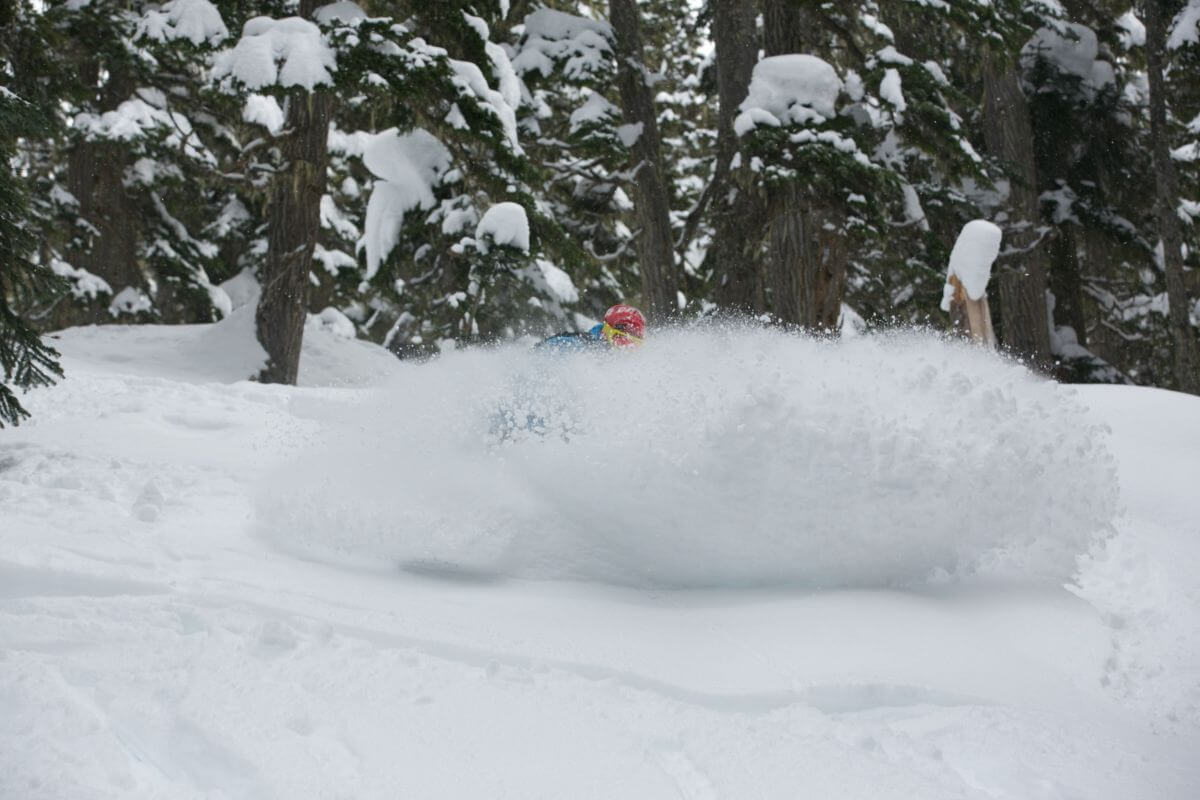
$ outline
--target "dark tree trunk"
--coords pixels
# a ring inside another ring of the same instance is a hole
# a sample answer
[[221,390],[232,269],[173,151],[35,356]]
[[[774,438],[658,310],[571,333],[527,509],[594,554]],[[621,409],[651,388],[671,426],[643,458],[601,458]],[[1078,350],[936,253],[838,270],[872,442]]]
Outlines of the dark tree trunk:
[[662,319],[676,314],[678,283],[670,225],[668,191],[660,149],[660,140],[651,86],[647,85],[637,0],[610,0],[610,17],[615,32],[618,63],[618,86],[624,119],[627,125],[640,126],[640,132],[630,148],[635,167],[633,181],[634,202],[640,229],[637,241],[643,296],[651,319]]
[[1080,345],[1087,347],[1087,334],[1084,308],[1082,279],[1075,231],[1069,223],[1059,226],[1049,245],[1050,272],[1047,280],[1055,299],[1054,316],[1056,320],[1064,322],[1075,331]]
[[1046,298],[1047,280],[1045,263],[1041,245],[1035,245],[1040,216],[1032,130],[1027,102],[1022,92],[1015,65],[1009,60],[985,55],[984,76],[984,117],[985,141],[989,152],[1003,163],[1011,185],[1008,203],[1009,220],[1006,231],[1008,247],[1021,252],[1014,261],[999,268],[996,278],[999,292],[1003,344],[1009,351],[1026,358],[1039,369],[1047,369],[1051,356]]
[[779,319],[813,331],[832,332],[837,330],[844,293],[848,254],[845,239],[841,232],[842,215],[835,210],[814,206],[810,199],[803,196],[799,187],[794,186],[780,192],[769,225],[767,269],[768,283],[772,292],[772,310]]
[[1168,138],[1163,59],[1168,19],[1159,0],[1147,0],[1143,5],[1146,28],[1146,47],[1149,90],[1150,131],[1157,200],[1156,206],[1161,241],[1169,309],[1169,322],[1174,342],[1174,368],[1178,389],[1200,395],[1200,356],[1197,352],[1197,341],[1189,320],[1189,299],[1183,276],[1180,229],[1177,214],[1178,192],[1174,167],[1170,154]]
[[320,91],[305,95],[294,94],[288,99],[287,126],[289,132],[281,144],[286,165],[276,177],[272,188],[268,227],[268,249],[261,294],[256,312],[257,337],[269,357],[258,378],[261,382],[295,384],[308,305],[309,274],[320,228],[319,207],[326,183],[327,133],[330,114],[330,96]]
[[715,194],[713,203],[714,237],[707,257],[713,267],[716,302],[724,308],[741,311],[752,311],[761,305],[761,280],[759,275],[757,251],[762,215],[759,202],[743,188],[738,186],[730,169],[730,161],[738,150],[738,141],[733,129],[733,121],[747,93],[758,50],[755,4],[746,0],[711,0],[712,30],[715,46],[719,103],[717,150],[714,177]]
[[[88,248],[69,251],[68,257],[73,266],[84,269],[104,279],[116,294],[128,286],[143,291],[147,285],[138,263],[139,217],[135,204],[124,186],[124,174],[128,163],[127,150],[121,144],[101,140],[91,141],[79,139],[68,153],[67,178],[69,190],[79,202],[79,216],[94,228]],[[51,327],[64,327],[85,322],[98,323],[112,320],[111,316],[99,305],[87,311],[68,303],[58,303],[49,322]],[[131,86],[118,75],[111,75],[104,90],[101,108],[114,108],[128,97]],[[95,61],[89,61],[82,68],[84,82],[89,86],[97,84],[100,69]]]
[[[789,187],[772,190],[768,200],[768,255],[766,261],[767,284],[771,289],[771,309],[781,321],[800,325],[811,330],[835,331],[840,317],[848,254],[840,229],[844,220],[839,212],[798,181]],[[815,34],[820,28],[810,9],[788,0],[763,0],[765,52],[767,56],[811,52],[815,45]]]
[[[309,274],[320,228],[319,206],[326,187],[327,139],[332,100],[325,90],[305,94],[296,91],[287,99],[286,134],[280,144],[285,163],[274,179],[270,197],[267,258],[262,277],[262,290],[256,311],[257,339],[267,353],[267,363],[258,376],[260,382],[295,384],[308,305]],[[313,0],[301,0],[300,15],[310,19],[316,4]]]

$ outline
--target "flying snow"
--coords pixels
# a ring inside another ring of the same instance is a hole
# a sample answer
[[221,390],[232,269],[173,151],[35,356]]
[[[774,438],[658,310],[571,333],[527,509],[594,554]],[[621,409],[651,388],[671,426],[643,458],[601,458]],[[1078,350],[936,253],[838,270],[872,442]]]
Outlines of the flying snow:
[[527,578],[576,579],[648,587],[751,586],[904,586],[980,575],[1061,582],[1074,572],[1077,557],[1106,535],[1114,509],[1114,473],[1100,430],[1087,424],[1072,391],[980,349],[916,334],[863,337],[836,343],[762,330],[698,326],[660,333],[638,352],[564,358],[518,347],[448,353],[432,364],[407,366],[384,401],[370,405],[261,487],[261,535],[304,557],[385,569],[408,568]]

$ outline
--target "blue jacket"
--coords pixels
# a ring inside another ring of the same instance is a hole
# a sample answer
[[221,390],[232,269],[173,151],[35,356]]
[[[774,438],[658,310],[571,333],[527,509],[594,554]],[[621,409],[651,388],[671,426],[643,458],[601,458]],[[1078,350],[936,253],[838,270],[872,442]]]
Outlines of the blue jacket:
[[576,333],[570,332],[558,334],[547,338],[534,346],[537,349],[558,353],[567,353],[591,350],[603,347],[605,343],[601,333],[603,324],[597,324],[588,331]]

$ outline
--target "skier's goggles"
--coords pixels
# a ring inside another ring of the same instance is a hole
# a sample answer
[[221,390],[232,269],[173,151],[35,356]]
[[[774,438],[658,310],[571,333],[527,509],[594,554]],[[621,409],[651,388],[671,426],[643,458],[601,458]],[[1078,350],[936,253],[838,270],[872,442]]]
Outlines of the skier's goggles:
[[620,346],[639,346],[643,343],[643,339],[631,333],[612,326],[607,323],[604,323],[601,330],[601,334],[607,342]]

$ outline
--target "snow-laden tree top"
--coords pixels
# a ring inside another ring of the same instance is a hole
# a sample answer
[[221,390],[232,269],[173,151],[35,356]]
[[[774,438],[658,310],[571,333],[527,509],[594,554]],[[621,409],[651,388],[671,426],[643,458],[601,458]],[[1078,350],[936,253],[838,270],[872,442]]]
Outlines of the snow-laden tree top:
[[217,55],[213,65],[213,78],[227,87],[234,82],[256,91],[274,85],[284,87],[302,87],[311,91],[316,85],[333,85],[332,73],[337,70],[336,57],[319,28],[313,22],[297,17],[278,19],[256,17],[245,23],[242,36],[234,47]]
[[1097,34],[1085,25],[1073,23],[1061,23],[1056,27],[1046,27],[1038,30],[1022,50],[1022,59],[1026,64],[1039,56],[1051,62],[1062,72],[1079,77],[1090,90],[1099,90],[1114,83],[1115,73],[1112,64],[1099,58],[1100,50]]
[[822,122],[836,115],[836,100],[844,85],[831,64],[815,56],[800,54],[791,54],[764,58],[755,65],[747,97],[739,108],[741,112],[733,122],[737,135],[743,135],[758,125],[777,127],[794,123]]
[[1167,43],[1167,49],[1176,50],[1190,44],[1195,45],[1200,43],[1200,0],[1189,0],[1188,4],[1180,12],[1173,21]]
[[144,37],[160,42],[184,38],[196,46],[206,41],[215,45],[228,38],[228,31],[217,8],[208,0],[171,0],[159,8],[146,11],[138,24],[138,38]]
[[531,71],[539,71],[545,78],[553,74],[555,63],[564,62],[562,73],[571,80],[584,80],[604,73],[608,68],[608,61],[612,54],[611,41],[613,33],[610,24],[549,9],[539,9],[525,18],[525,30],[519,52],[512,62],[517,73],[523,75]]

